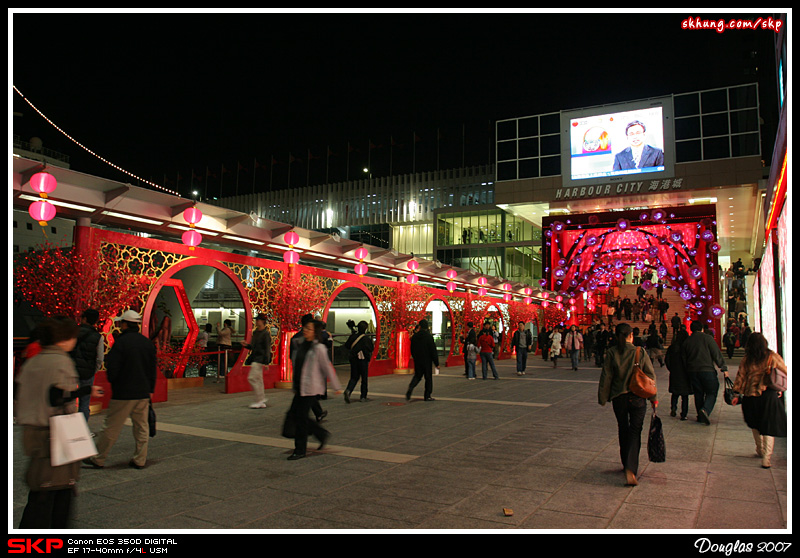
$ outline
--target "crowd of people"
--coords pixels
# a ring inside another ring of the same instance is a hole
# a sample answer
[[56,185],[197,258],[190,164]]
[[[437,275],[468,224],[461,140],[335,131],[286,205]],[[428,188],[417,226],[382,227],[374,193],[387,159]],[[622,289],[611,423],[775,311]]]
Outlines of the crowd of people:
[[[95,375],[104,365],[111,390],[102,430],[96,435],[97,454],[82,461],[91,468],[102,470],[126,420],[131,419],[135,446],[128,466],[138,470],[147,466],[150,397],[155,388],[157,364],[156,344],[140,332],[141,315],[130,309],[114,320],[120,327],[108,352],[96,327],[97,311],[87,310],[78,324],[64,317],[47,318],[34,330],[24,363],[15,379],[16,420],[22,427],[24,449],[30,460],[26,478],[30,491],[20,528],[58,528],[67,525],[71,499],[79,473],[79,464],[50,467],[48,417],[82,411],[88,420],[88,398],[103,396],[103,390],[93,385]],[[670,415],[686,421],[692,396],[699,423],[709,426],[720,386],[718,374],[728,375],[726,362],[712,334],[698,321],[692,322],[689,332],[678,318],[671,345],[664,351],[662,338],[667,316],[660,316],[661,332],[653,322],[645,333],[622,321],[613,328],[601,321],[587,328],[557,326],[540,332],[536,341],[523,321],[511,334],[510,349],[516,356],[516,375],[525,375],[529,354],[541,350],[542,358],[557,367],[561,356],[568,357],[574,371],[582,360],[593,360],[601,369],[597,399],[602,406],[611,401],[617,419],[621,461],[627,484],[636,486],[641,433],[648,400],[633,393],[628,386],[635,368],[655,380],[654,362],[669,370]],[[327,414],[320,403],[327,397],[329,386],[349,404],[360,382],[360,402],[368,402],[369,365],[375,348],[366,322],[347,322],[352,332],[344,346],[349,351],[350,377],[344,389],[340,384],[331,357],[332,340],[323,323],[307,313],[301,320],[301,327],[290,343],[294,398],[286,414],[284,434],[295,438],[290,460],[305,458],[309,436],[314,436],[323,450],[332,434],[320,424]],[[733,388],[741,394],[744,421],[752,431],[762,466],[769,467],[775,437],[787,436],[785,403],[782,392],[768,389],[766,379],[771,369],[787,370],[782,357],[768,348],[764,336],[749,332],[743,344],[745,353]],[[464,375],[470,380],[476,379],[476,359],[481,358],[483,379],[499,377],[494,361],[503,338],[495,324],[488,320],[478,332],[470,322],[461,340],[465,363]],[[439,356],[427,320],[419,321],[409,343],[415,369],[405,395],[409,402],[417,385],[424,381],[424,401],[433,401],[433,377],[440,367]],[[266,408],[263,369],[272,362],[271,341],[266,315],[258,314],[250,341],[242,346],[248,351],[249,379],[254,399],[251,408]],[[654,410],[658,406],[657,395],[648,398]]]

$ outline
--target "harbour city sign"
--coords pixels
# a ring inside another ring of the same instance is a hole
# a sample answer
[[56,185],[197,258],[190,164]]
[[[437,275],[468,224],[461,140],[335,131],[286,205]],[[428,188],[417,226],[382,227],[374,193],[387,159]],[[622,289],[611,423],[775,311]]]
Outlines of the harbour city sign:
[[646,181],[636,181],[580,186],[566,186],[557,190],[553,200],[581,199],[619,195],[652,193],[683,189],[683,178],[666,178]]

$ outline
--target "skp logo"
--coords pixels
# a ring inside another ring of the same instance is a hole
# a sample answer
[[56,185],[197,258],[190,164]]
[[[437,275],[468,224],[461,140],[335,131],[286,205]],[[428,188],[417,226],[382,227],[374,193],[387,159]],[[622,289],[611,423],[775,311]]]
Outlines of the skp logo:
[[31,554],[34,553],[43,553],[50,554],[53,550],[63,548],[63,541],[60,539],[27,539],[22,538],[18,539],[8,539],[8,554],[23,553]]

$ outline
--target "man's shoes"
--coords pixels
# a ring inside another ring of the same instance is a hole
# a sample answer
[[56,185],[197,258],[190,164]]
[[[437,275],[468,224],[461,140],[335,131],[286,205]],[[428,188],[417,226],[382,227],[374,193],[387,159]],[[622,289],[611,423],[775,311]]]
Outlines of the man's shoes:
[[407,391],[405,397],[406,401],[410,401],[411,399],[411,390]]
[[350,402],[350,392],[346,391],[344,391],[343,394],[344,399],[347,404],[351,403]]
[[129,467],[140,470],[145,468],[147,464],[141,465],[136,464],[132,459],[128,464]]
[[671,410],[670,415],[671,417],[675,417],[677,415],[676,410],[672,409],[674,410]]
[[372,401],[371,398],[365,397],[363,397],[358,401],[363,402],[367,402]]
[[324,434],[320,441],[320,443],[317,450],[321,450],[325,448],[329,440],[331,435],[330,433],[325,433],[327,434]]
[[292,453],[288,458],[288,460],[297,460],[306,457],[306,454],[302,454]]
[[625,471],[626,479],[626,485],[629,486],[634,486],[638,485],[638,483],[634,474],[632,471],[626,469]]
[[266,401],[263,401],[249,405],[249,408],[254,409],[266,408]]
[[710,425],[711,423],[708,415],[705,410],[700,409],[698,416],[698,421],[706,425]]
[[328,415],[328,411],[327,410],[323,410],[321,414],[317,417],[316,416],[316,421],[319,422],[320,422]]
[[82,464],[83,463],[95,469],[102,469],[105,467],[104,466],[97,463],[96,462],[93,458],[87,458],[82,460]]
[[427,401],[434,401],[436,400],[432,397],[425,397],[424,400]]

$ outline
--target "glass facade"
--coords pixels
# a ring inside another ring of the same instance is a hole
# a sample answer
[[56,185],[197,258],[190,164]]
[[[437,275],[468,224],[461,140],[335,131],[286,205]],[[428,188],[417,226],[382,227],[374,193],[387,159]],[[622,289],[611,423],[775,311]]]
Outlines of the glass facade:
[[541,276],[541,245],[542,231],[540,227],[522,218],[494,207],[487,207],[480,209],[436,212],[436,258],[444,264],[462,268],[485,275],[501,277],[506,280],[530,283]]

